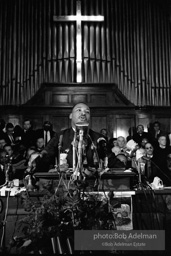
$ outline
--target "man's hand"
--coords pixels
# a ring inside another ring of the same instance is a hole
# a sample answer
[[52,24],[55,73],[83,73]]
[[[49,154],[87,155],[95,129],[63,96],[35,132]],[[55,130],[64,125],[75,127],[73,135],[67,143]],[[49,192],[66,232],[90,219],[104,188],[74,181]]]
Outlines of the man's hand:
[[46,150],[42,150],[39,155],[41,158],[45,155],[49,154],[48,153]]

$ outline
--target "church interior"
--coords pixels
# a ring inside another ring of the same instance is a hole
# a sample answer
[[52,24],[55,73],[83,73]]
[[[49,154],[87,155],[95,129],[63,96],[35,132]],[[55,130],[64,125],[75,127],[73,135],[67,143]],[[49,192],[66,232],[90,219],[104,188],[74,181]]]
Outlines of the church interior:
[[[15,254],[30,253],[47,254],[115,254],[162,255],[170,252],[171,224],[171,0],[166,0],[0,0],[0,253]],[[67,135],[72,139],[67,141],[65,137],[71,126],[73,135]],[[23,225],[24,220],[28,228],[18,229],[18,225]],[[74,117],[80,119],[74,124]],[[23,133],[29,129],[28,136]],[[80,113],[77,117],[78,105]],[[66,203],[61,206],[60,201]]]

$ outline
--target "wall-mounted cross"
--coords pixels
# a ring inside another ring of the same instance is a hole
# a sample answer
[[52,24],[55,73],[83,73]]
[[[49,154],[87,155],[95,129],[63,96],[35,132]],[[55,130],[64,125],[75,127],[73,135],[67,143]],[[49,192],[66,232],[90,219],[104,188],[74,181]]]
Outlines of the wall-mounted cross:
[[95,16],[93,16],[81,15],[81,1],[77,1],[76,4],[76,15],[57,16],[54,16],[53,19],[55,21],[67,22],[72,21],[76,21],[76,72],[76,79],[77,83],[81,83],[82,81],[82,25],[81,23],[85,21],[99,22],[104,21],[104,16],[99,15]]

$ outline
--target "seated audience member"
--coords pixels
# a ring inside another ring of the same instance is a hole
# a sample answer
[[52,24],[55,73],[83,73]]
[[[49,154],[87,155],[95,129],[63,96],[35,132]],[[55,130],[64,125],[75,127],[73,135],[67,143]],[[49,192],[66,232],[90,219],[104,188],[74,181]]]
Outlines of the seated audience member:
[[160,135],[165,134],[167,139],[167,145],[170,145],[169,136],[166,134],[167,133],[161,130],[161,125],[159,121],[155,121],[152,125],[152,128],[150,130],[151,137],[151,141],[154,146],[154,149],[157,145],[158,147],[158,140],[160,136]]
[[108,133],[106,128],[104,128],[100,130],[100,134],[102,134],[108,143]]
[[6,144],[3,149],[5,150],[7,155],[10,157],[14,156],[13,155],[13,151],[12,146],[11,144]]
[[9,157],[13,160],[13,163],[17,163],[24,159],[23,155],[22,154],[18,154],[18,152],[14,151],[14,147],[10,144],[6,144],[4,147],[4,149]]
[[7,123],[6,126],[5,139],[8,144],[14,145],[15,144],[14,137],[14,125],[11,123]]
[[108,145],[108,149],[111,150],[112,150],[113,147],[117,146],[117,138],[110,138],[107,144]]
[[0,137],[0,149],[4,149],[2,148],[6,145],[4,144],[8,144],[7,143],[4,137]]
[[[145,146],[148,141],[148,139],[147,138],[143,138],[139,147],[138,143],[137,145],[135,145],[134,151],[133,149],[131,153],[129,153],[129,154],[133,161],[132,162],[132,166],[133,168],[137,167],[135,165],[135,161],[139,160],[137,161],[140,162],[140,161],[143,162],[143,157],[147,155],[146,154]],[[128,150],[127,151],[128,153]]]
[[36,132],[36,138],[40,138],[40,137],[44,139],[44,146],[46,146],[49,141],[55,136],[56,132],[54,130],[53,132],[53,127],[51,122],[47,121],[45,121],[43,125],[42,129],[37,129]]
[[134,133],[133,138],[133,139],[137,144],[138,142],[138,144],[141,148],[141,143],[143,138],[147,138],[150,142],[150,134],[146,132],[144,132],[144,126],[140,124],[137,126],[136,133]]
[[16,125],[14,128],[14,137],[15,145],[20,144],[21,144],[22,134],[23,134],[23,130],[20,125]]
[[31,120],[27,119],[25,119],[23,125],[23,131],[21,137],[21,143],[27,148],[31,147],[31,146],[35,145],[36,138],[35,129],[34,131],[32,125]]
[[165,173],[166,173],[167,167],[167,157],[171,152],[171,147],[169,146],[167,146],[167,136],[162,134],[159,137],[158,141],[159,145],[154,149],[154,156],[155,162],[158,168],[157,175],[159,178],[163,180],[163,182],[164,184],[167,180]]
[[[121,167],[124,164],[118,160],[111,152],[107,152],[106,141],[104,137],[99,133],[96,132],[89,128],[90,116],[90,109],[85,103],[79,103],[74,106],[70,115],[71,123],[71,127],[67,129],[63,130],[58,134],[55,135],[49,142],[45,148],[42,152],[43,158],[48,155],[52,160],[59,155],[58,151],[60,148],[60,153],[66,153],[66,157],[67,161],[66,168],[73,168],[73,145],[75,145],[76,151],[77,156],[79,145],[79,126],[85,127],[85,130],[83,127],[83,141],[81,142],[82,146],[82,164],[86,166],[93,167],[98,167],[101,159],[103,161],[106,156],[108,156],[108,167],[115,167],[115,163],[120,163]],[[39,168],[40,159],[36,159],[37,163],[37,168]],[[77,162],[77,157],[74,161]],[[59,158],[58,161],[59,163]]]
[[157,164],[155,162],[154,152],[154,148],[152,144],[150,143],[146,143],[145,146],[146,153],[146,157],[143,158],[146,160],[146,166],[145,168],[146,172],[146,176],[149,182],[152,183],[154,179],[154,177],[158,176],[158,171],[161,171],[158,168]]
[[36,150],[37,152],[41,152],[44,148],[44,138],[42,137],[38,137],[36,141]]
[[144,149],[146,144],[147,142],[148,144],[149,140],[148,138],[143,138],[141,142],[140,148],[143,148]]
[[1,185],[4,184],[4,179],[9,180],[7,181],[11,181],[14,177],[13,171],[12,168],[11,159],[8,155],[6,151],[3,149],[4,150],[0,150],[0,164],[1,168],[0,166],[1,171],[0,178],[2,178],[2,181],[0,181]]
[[160,122],[156,121],[155,121],[152,126],[152,132],[151,130],[152,138],[153,140],[157,142],[157,141],[159,137],[163,132],[162,130],[161,132],[161,126]]
[[148,142],[144,145],[146,146],[144,147],[146,151],[146,157],[150,159],[153,158],[154,154],[154,148],[152,144]]
[[26,170],[26,164],[25,166],[26,160],[21,153],[20,155],[19,152],[14,152],[12,145],[8,144],[7,143],[4,147],[5,152],[6,150],[6,154],[7,154],[11,164],[11,168],[13,173],[13,178],[15,178],[22,179],[24,174],[25,168]]
[[126,145],[126,140],[123,136],[119,136],[117,139],[117,146],[116,146],[112,148],[112,152],[117,156],[119,153],[123,153],[126,152],[126,148],[127,150]]

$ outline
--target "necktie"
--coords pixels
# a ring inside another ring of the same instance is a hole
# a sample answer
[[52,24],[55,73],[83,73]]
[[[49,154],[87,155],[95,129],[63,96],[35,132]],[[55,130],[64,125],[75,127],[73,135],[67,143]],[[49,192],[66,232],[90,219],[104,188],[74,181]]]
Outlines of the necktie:
[[47,134],[47,130],[45,133],[45,147],[47,145],[48,139]]
[[15,142],[14,141],[13,137],[14,136],[10,135],[9,136],[11,143]]
[[50,135],[50,131],[45,131],[44,134],[44,140],[45,144],[44,142],[45,146],[46,146],[48,142],[49,142],[51,138]]

